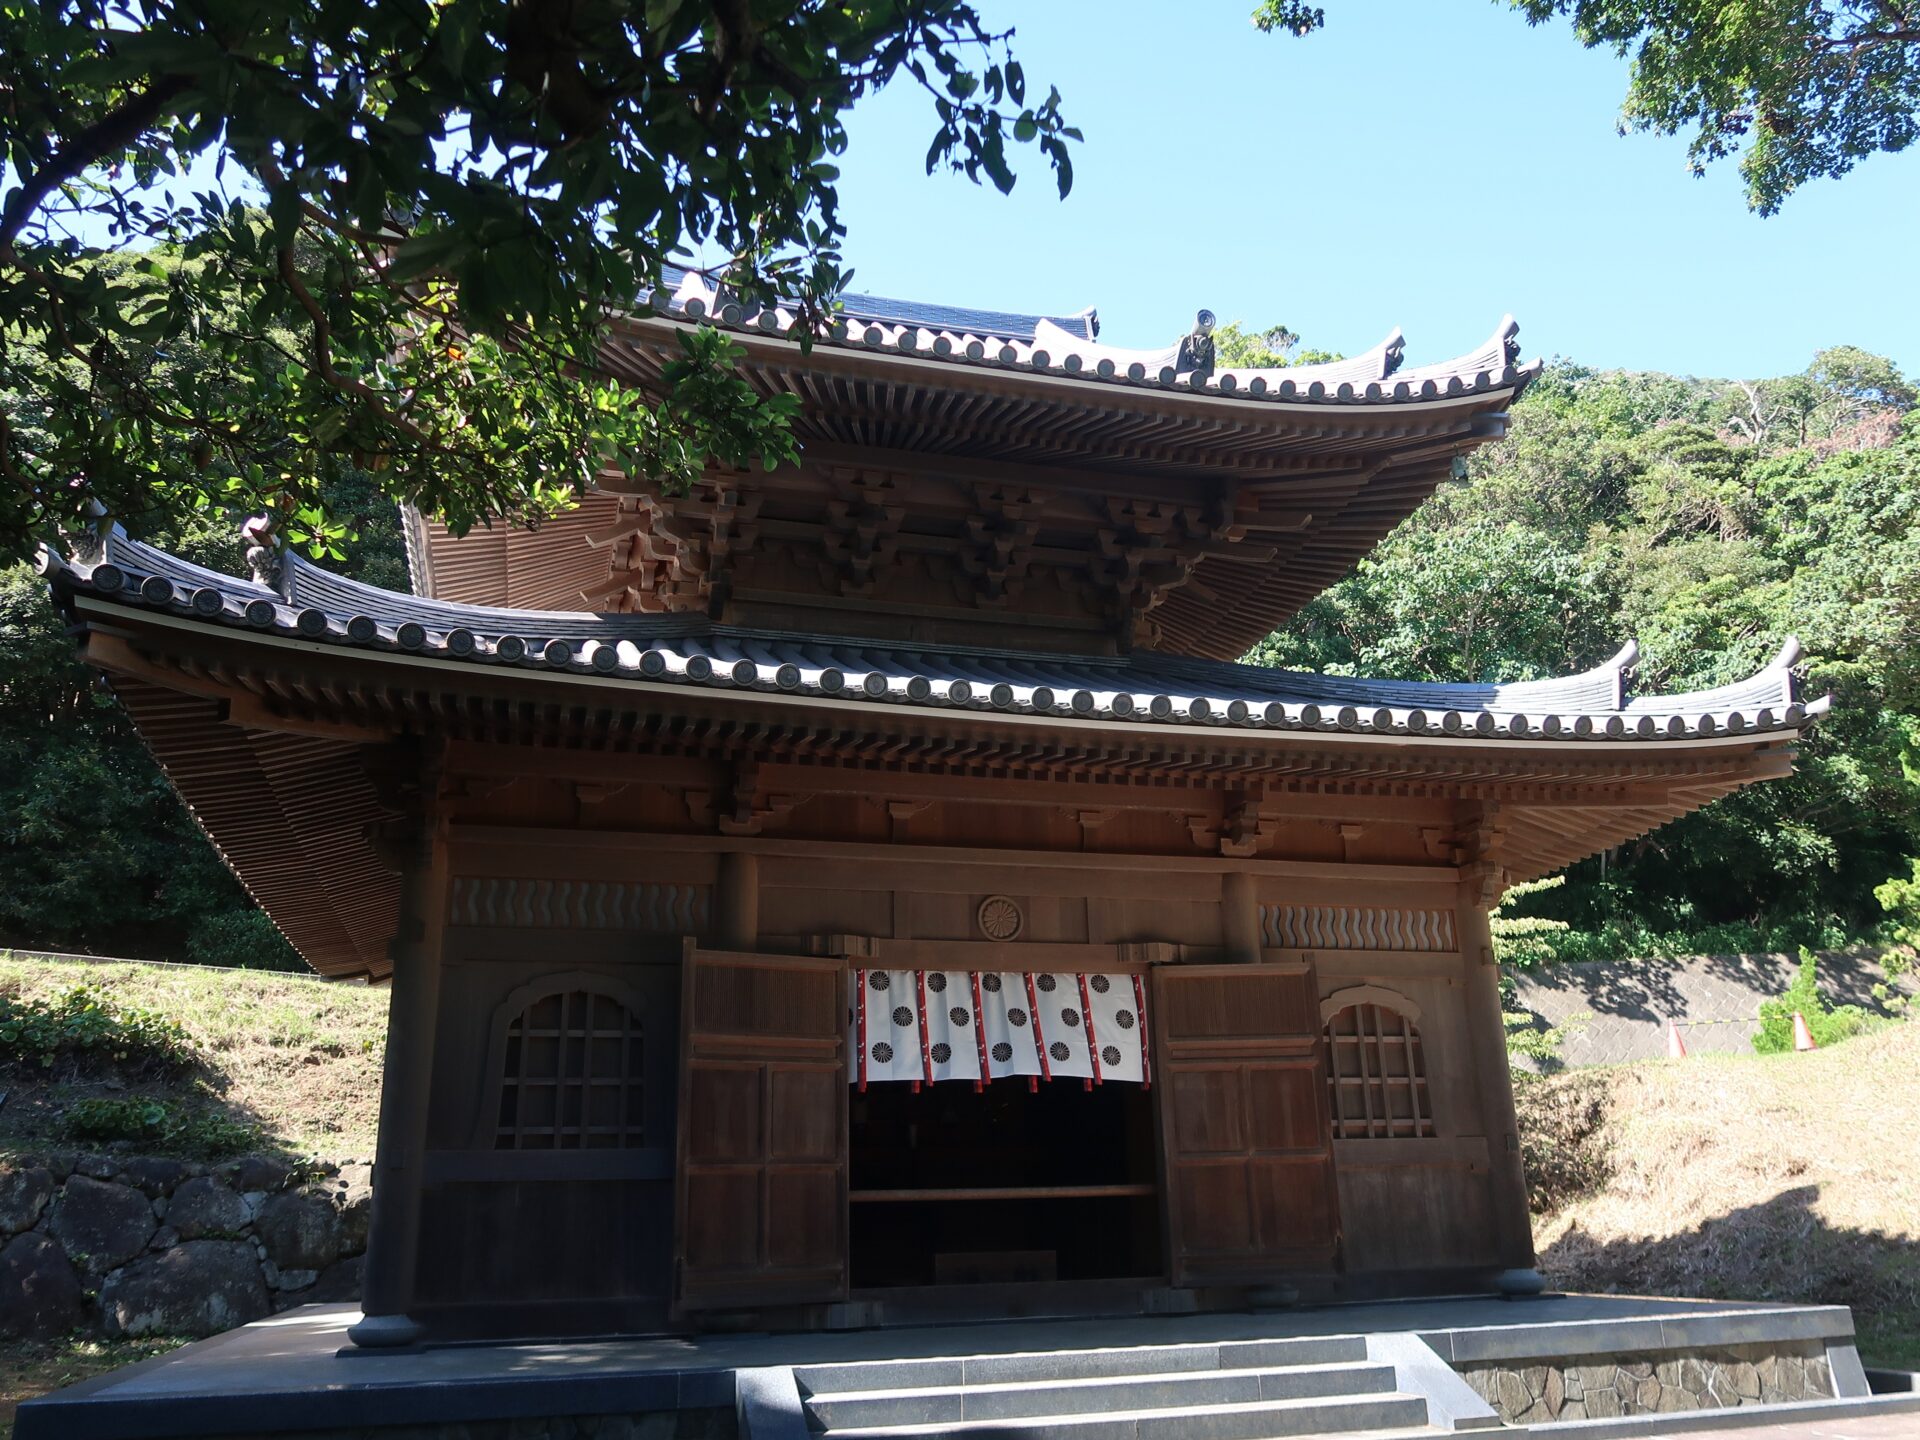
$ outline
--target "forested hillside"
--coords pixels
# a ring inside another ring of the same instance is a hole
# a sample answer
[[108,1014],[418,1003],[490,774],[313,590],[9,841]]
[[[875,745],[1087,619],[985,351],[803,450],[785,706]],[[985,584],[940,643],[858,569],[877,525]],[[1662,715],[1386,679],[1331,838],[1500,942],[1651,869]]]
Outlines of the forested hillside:
[[1911,872],[1920,837],[1920,422],[1915,390],[1889,361],[1845,346],[1820,353],[1805,374],[1757,382],[1704,381],[1653,373],[1594,372],[1564,361],[1551,366],[1516,408],[1509,437],[1474,456],[1465,479],[1434,497],[1351,575],[1255,652],[1262,663],[1446,681],[1523,680],[1592,666],[1636,638],[1643,652],[1635,683],[1643,695],[1712,686],[1753,673],[1793,634],[1806,646],[1806,692],[1835,694],[1835,710],[1804,747],[1795,777],[1739,794],[1575,869],[1566,885],[1527,903],[1577,926],[1561,946],[1582,956],[1836,944],[1870,934],[1883,920],[1874,887]]
[[[1708,686],[1751,673],[1796,633],[1809,651],[1808,690],[1837,696],[1790,781],[1758,787],[1577,868],[1568,885],[1527,902],[1576,926],[1557,943],[1582,955],[1836,943],[1870,934],[1883,920],[1874,887],[1911,872],[1920,844],[1920,438],[1916,391],[1886,359],[1844,347],[1823,352],[1803,375],[1746,383],[1552,366],[1516,409],[1509,438],[1488,448],[1349,577],[1254,653],[1261,663],[1439,680],[1513,680],[1590,667],[1637,638],[1642,692]],[[0,921],[0,943],[281,967],[298,963],[198,836],[112,701],[75,664],[38,580],[18,567],[0,574]],[[340,483],[331,503],[360,536],[332,563],[379,584],[405,587],[394,515],[363,475]],[[238,568],[236,526],[197,515],[154,514],[132,524],[205,563]],[[1222,357],[1293,341],[1278,329],[1253,340],[1227,327]]]

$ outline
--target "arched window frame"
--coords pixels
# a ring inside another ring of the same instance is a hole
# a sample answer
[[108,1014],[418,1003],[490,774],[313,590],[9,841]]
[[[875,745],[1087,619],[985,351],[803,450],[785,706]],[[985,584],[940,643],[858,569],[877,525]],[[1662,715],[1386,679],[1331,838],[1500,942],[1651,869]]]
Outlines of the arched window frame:
[[[582,1101],[580,1134],[570,1143],[560,1143],[568,1127],[560,1124],[560,1090],[568,1077],[554,1076],[556,1091],[554,1145],[544,1147],[501,1143],[510,1132],[516,1141],[531,1133],[526,1127],[501,1125],[502,1104],[509,1079],[520,1085],[528,1079],[524,1073],[511,1078],[506,1073],[514,1025],[542,1001],[579,992],[615,1003],[626,1012],[627,1026],[620,1036],[624,1044],[646,1044],[647,1010],[636,992],[602,973],[575,970],[544,975],[510,992],[493,1011],[486,1065],[484,1102],[476,1123],[472,1148],[520,1153],[548,1153],[592,1149],[634,1149],[646,1146],[644,1120],[629,1118],[644,1113],[644,1054],[624,1057],[619,1076],[597,1078],[619,1083],[618,1113],[624,1118],[614,1145],[587,1146],[586,1093],[596,1079],[583,1071],[579,1078]],[[581,1038],[591,1040],[593,1033],[590,1023]]]
[[[1334,1140],[1431,1138],[1436,1135],[1425,1043],[1420,1030],[1421,1008],[1399,992],[1376,985],[1359,985],[1336,991],[1321,1002],[1322,1038],[1326,1048],[1328,1099]],[[1339,1030],[1335,1021],[1347,1011],[1353,1012],[1352,1030]]]

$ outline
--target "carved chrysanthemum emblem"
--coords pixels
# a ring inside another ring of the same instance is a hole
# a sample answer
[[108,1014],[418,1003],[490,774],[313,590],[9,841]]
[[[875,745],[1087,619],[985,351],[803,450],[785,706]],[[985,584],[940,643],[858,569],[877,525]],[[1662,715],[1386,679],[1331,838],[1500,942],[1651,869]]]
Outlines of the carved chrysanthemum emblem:
[[1024,917],[1019,905],[1009,897],[1002,895],[987,896],[980,904],[977,914],[977,922],[981,931],[988,939],[998,942],[1007,942],[1016,939],[1023,929]]

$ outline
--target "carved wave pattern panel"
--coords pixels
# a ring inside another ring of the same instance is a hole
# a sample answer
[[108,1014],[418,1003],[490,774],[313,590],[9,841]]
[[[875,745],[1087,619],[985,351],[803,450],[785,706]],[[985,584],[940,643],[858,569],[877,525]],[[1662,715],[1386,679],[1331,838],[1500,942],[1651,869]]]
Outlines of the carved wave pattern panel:
[[710,913],[711,886],[499,878],[454,878],[451,887],[450,920],[456,925],[541,927],[622,930],[676,934],[696,934],[705,931]]
[[1447,910],[1288,905],[1259,907],[1264,944],[1276,948],[1448,952],[1458,949],[1454,914]]

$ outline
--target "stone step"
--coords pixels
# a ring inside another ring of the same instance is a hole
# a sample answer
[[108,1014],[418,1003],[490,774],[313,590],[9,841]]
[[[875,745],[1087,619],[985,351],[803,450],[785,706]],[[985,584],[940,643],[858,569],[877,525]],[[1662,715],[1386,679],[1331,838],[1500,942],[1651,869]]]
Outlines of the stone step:
[[1365,1361],[1367,1352],[1364,1336],[1332,1336],[1030,1352],[871,1361],[797,1367],[794,1375],[805,1394],[820,1395],[845,1392],[1110,1377],[1208,1370],[1266,1368]]
[[1428,1423],[1425,1399],[1415,1395],[1391,1392],[1357,1397],[1316,1397],[1259,1401],[1218,1406],[1157,1408],[1096,1414],[1038,1416],[1016,1419],[985,1419],[832,1429],[831,1440],[917,1440],[921,1437],[950,1437],[954,1440],[1269,1440],[1273,1437],[1341,1435],[1351,1437],[1371,1435],[1377,1440],[1438,1434]]
[[1339,1362],[1278,1368],[1199,1369],[1180,1372],[1041,1379],[1008,1383],[968,1383],[951,1386],[922,1386],[816,1394],[806,1403],[816,1422],[835,1434],[850,1428],[1098,1414],[1181,1408],[1194,1409],[1268,1401],[1391,1393],[1396,1375],[1391,1365]]

